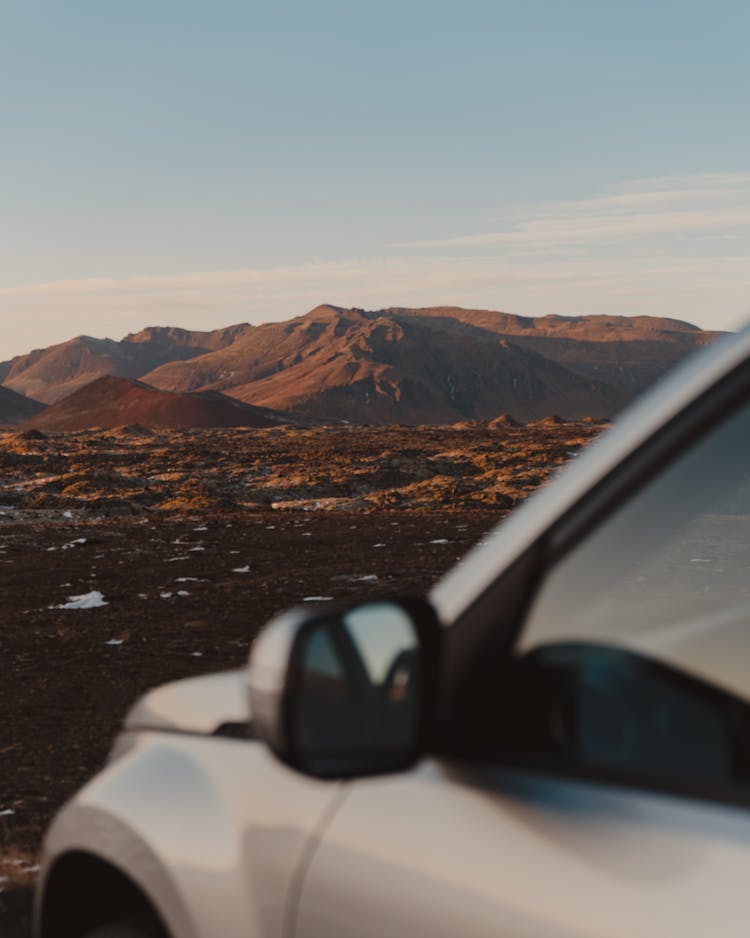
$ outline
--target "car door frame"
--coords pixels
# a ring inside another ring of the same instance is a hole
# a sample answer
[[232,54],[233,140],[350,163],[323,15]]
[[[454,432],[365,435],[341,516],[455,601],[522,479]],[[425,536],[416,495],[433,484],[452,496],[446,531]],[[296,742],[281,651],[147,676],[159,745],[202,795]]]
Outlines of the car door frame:
[[[456,752],[453,742],[462,729],[455,721],[460,695],[466,683],[475,681],[482,667],[504,655],[511,655],[521,636],[532,604],[555,566],[594,529],[636,493],[668,467],[722,419],[750,401],[750,343],[743,342],[748,357],[733,361],[720,378],[707,386],[699,386],[690,401],[631,450],[577,500],[549,521],[548,525],[467,608],[462,616],[444,632],[442,655],[443,666],[434,739],[448,738],[447,746],[437,746],[438,757],[466,759],[466,751]],[[638,783],[590,771],[578,771],[572,768],[563,775],[593,783],[622,785],[684,797],[701,797],[692,787],[681,789],[672,783]],[[729,792],[725,797],[711,793],[706,800],[747,807],[750,801]],[[520,764],[507,767],[536,771],[536,767]],[[555,484],[548,491],[554,495]]]

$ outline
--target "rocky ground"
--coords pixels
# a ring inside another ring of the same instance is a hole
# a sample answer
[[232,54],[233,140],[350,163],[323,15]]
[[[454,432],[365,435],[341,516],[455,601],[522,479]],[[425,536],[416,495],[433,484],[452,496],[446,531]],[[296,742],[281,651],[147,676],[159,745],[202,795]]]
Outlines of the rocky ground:
[[209,512],[246,511],[417,509],[421,510],[510,508],[602,429],[602,421],[567,422],[555,417],[520,427],[507,417],[493,421],[442,427],[330,427],[307,429],[285,427],[263,430],[152,431],[136,425],[109,431],[46,435],[37,431],[0,434],[0,510],[8,514],[33,512],[36,519],[68,517],[79,519],[162,516]]
[[[243,664],[256,629],[279,609],[323,595],[340,599],[422,592],[513,506],[601,430],[600,424],[547,421],[520,428],[504,422],[441,428],[372,428],[154,433],[135,426],[114,432],[46,436],[8,433],[0,438],[0,662],[0,703],[0,935],[22,935],[41,832],[63,800],[100,766],[123,714],[141,691],[168,680]],[[89,609],[65,608],[79,596],[99,592],[105,604]]]

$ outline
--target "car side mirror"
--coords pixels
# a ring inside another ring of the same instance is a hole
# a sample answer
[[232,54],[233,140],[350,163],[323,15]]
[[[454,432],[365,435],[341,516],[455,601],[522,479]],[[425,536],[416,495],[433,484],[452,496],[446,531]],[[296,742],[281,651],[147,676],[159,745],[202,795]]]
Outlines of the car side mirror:
[[402,770],[413,764],[424,750],[433,707],[439,630],[433,610],[425,601],[376,601],[342,609],[294,609],[274,619],[260,633],[251,650],[248,672],[252,724],[256,736],[265,741],[284,763],[304,773],[325,778],[343,778]]

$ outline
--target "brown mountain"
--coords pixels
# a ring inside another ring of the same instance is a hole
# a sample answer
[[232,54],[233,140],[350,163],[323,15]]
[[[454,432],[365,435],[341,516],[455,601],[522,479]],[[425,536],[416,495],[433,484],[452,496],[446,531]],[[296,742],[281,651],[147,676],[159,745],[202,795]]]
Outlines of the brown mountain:
[[0,385],[0,426],[16,425],[36,415],[45,409],[44,405],[7,388]]
[[371,312],[324,305],[297,319],[260,326],[237,338],[231,345],[184,363],[169,363],[148,374],[145,379],[157,387],[180,391],[210,389],[231,391],[232,395],[256,405],[333,420],[379,423],[438,423],[491,418],[506,411],[525,421],[556,413],[571,417],[610,416],[686,354],[715,337],[687,323],[651,317],[520,317],[496,312],[445,307],[413,310],[397,308]]
[[7,387],[47,403],[52,403],[65,397],[102,375],[114,375],[127,378],[138,378],[166,362],[185,361],[228,346],[237,338],[253,328],[248,325],[238,325],[209,332],[203,332],[163,327],[153,327],[127,336],[121,341],[80,336],[64,343],[37,350],[0,364],[0,379]]
[[645,316],[615,316],[609,315],[524,317],[484,310],[466,310],[454,307],[420,309],[391,309],[386,312],[399,316],[413,316],[441,323],[443,328],[476,327],[511,338],[519,347],[531,349],[587,377],[606,380],[618,386],[630,397],[655,380],[687,354],[713,341],[720,333],[703,330],[689,323],[668,318]]
[[0,381],[39,400],[54,402],[105,374],[139,380],[164,390],[180,392],[215,390],[259,406],[326,420],[344,420],[369,423],[439,423],[492,418],[504,411],[526,421],[556,413],[571,417],[609,417],[688,353],[712,340],[716,334],[677,320],[653,317],[583,316],[522,317],[493,311],[443,307],[370,311],[323,305],[296,319],[259,326],[240,325],[209,332],[150,327],[119,342],[82,337],[0,364]]
[[284,417],[239,401],[218,392],[180,393],[158,390],[141,382],[114,376],[104,376],[79,389],[66,398],[48,407],[25,423],[24,429],[33,428],[48,431],[72,431],[95,428],[103,429],[135,424],[158,428],[235,427],[270,427],[284,422]]

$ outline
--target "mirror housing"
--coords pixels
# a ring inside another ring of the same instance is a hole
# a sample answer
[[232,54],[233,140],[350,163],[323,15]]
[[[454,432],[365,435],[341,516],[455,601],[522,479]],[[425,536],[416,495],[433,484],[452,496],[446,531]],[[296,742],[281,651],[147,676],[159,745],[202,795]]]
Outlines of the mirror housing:
[[280,760],[298,771],[321,778],[346,778],[405,770],[426,750],[434,709],[440,629],[433,609],[425,600],[381,600],[348,607],[331,605],[293,609],[273,619],[256,638],[251,651],[247,674],[254,734],[271,748]]

